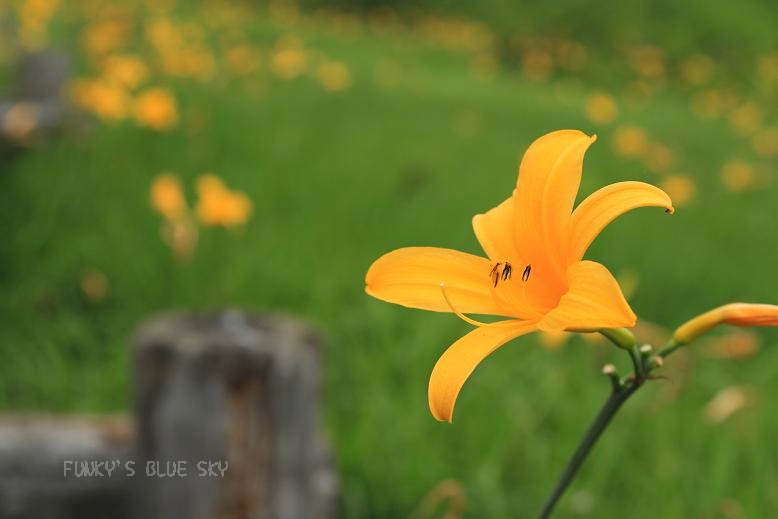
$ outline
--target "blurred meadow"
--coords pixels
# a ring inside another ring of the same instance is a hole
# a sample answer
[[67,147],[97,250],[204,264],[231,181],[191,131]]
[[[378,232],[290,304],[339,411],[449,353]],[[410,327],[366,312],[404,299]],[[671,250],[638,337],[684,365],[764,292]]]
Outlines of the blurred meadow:
[[[641,321],[636,334],[647,341],[661,341],[668,329],[707,309],[733,300],[778,303],[778,165],[778,11],[770,1],[631,1],[608,7],[567,0],[553,3],[492,0],[465,6],[455,2],[261,2],[219,1],[22,0],[0,2],[0,79],[5,97],[13,96],[15,63],[26,50],[57,49],[67,54],[74,70],[66,92],[74,109],[60,130],[43,137],[36,132],[36,109],[19,105],[0,122],[5,140],[0,175],[0,409],[117,412],[129,407],[128,336],[139,321],[158,310],[236,307],[301,315],[325,335],[325,423],[343,481],[345,518],[444,517],[490,518],[529,517],[536,512],[609,389],[599,367],[613,361],[626,371],[625,356],[595,337],[531,335],[514,341],[486,360],[464,387],[453,426],[437,422],[428,414],[427,378],[439,354],[470,327],[451,315],[414,311],[373,300],[364,294],[364,274],[374,258],[401,246],[428,245],[480,252],[470,226],[471,217],[501,202],[513,187],[520,155],[535,138],[558,128],[578,128],[599,136],[586,158],[581,196],[619,180],[643,180],[666,188],[676,203],[675,216],[645,208],[621,218],[603,233],[588,254],[616,273]],[[778,333],[724,330],[667,360],[666,379],[653,382],[622,410],[559,507],[557,517],[773,518],[778,512],[778,412],[768,396],[778,392]]]

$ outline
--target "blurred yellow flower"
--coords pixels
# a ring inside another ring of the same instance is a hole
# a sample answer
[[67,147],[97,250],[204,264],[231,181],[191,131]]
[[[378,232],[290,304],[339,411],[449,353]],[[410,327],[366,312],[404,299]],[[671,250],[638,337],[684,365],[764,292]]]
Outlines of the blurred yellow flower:
[[757,65],[757,75],[762,87],[770,88],[778,85],[778,53],[771,53],[759,57]]
[[156,51],[163,72],[167,75],[175,77],[192,78],[205,81],[213,77],[216,69],[216,64],[212,53],[207,44],[204,29],[196,23],[176,23],[165,17],[158,17],[145,25],[146,37]]
[[139,124],[160,131],[169,129],[177,123],[178,119],[178,114],[177,105],[175,99],[167,89],[160,87],[156,87],[145,91],[135,100],[134,115]]
[[160,229],[161,238],[172,251],[178,261],[187,261],[191,259],[196,249],[199,237],[197,225],[190,212],[181,183],[177,177],[170,173],[164,172],[157,175],[152,184],[150,190],[150,202],[154,210],[163,217],[164,221]]
[[55,13],[60,4],[60,0],[24,0],[17,3],[18,12],[22,22],[30,25],[46,23]]
[[19,21],[18,38],[23,48],[27,50],[37,50],[43,48],[47,44],[48,36],[48,25],[59,6],[60,0],[25,0],[16,3]]
[[172,21],[165,17],[158,17],[148,22],[145,28],[146,37],[151,44],[158,49],[163,48],[179,47],[183,45],[183,37],[180,31]]
[[682,61],[680,70],[683,81],[692,86],[701,86],[710,82],[715,70],[715,62],[711,57],[701,54],[697,54],[687,58]]
[[177,177],[169,173],[160,173],[153,182],[150,191],[150,201],[153,208],[161,215],[168,220],[178,220],[184,218],[188,212],[188,208],[182,186]]
[[669,194],[671,198],[677,206],[685,206],[694,199],[697,193],[697,187],[693,179],[685,175],[673,175],[667,177],[661,182],[660,187]]
[[94,24],[86,28],[82,34],[82,44],[89,54],[93,57],[98,57],[103,56],[120,48],[124,43],[129,30],[129,26],[126,22],[119,20],[106,20]]
[[98,303],[104,300],[108,294],[110,286],[107,276],[101,271],[95,269],[91,269],[83,273],[81,280],[80,287],[83,295],[92,303]]
[[741,135],[747,136],[752,134],[761,128],[763,117],[761,109],[753,102],[746,102],[730,113],[729,120],[734,130]]
[[607,124],[615,120],[618,115],[618,107],[614,98],[609,94],[602,92],[598,92],[589,96],[586,102],[585,109],[587,117],[592,123],[599,124]]
[[118,121],[123,119],[127,116],[130,106],[130,99],[126,92],[120,87],[102,80],[90,80],[82,79],[74,81],[71,91],[74,102],[82,108],[96,115],[104,121]]
[[136,57],[131,55],[117,55],[109,56],[105,62],[103,74],[106,79],[130,90],[135,89],[148,79],[149,75],[149,70],[147,66],[143,61]]
[[204,225],[230,227],[244,224],[251,215],[253,208],[252,202],[246,194],[228,189],[220,178],[212,174],[207,174],[198,178],[197,187],[199,199],[196,210],[199,218]]
[[734,160],[725,164],[721,173],[724,186],[731,191],[739,192],[754,188],[759,184],[754,167],[750,164],[746,162],[738,160]]
[[206,81],[213,77],[216,68],[215,59],[207,48],[203,47],[193,47],[191,48],[179,48],[163,50],[160,54],[160,58],[164,73],[170,76],[197,79],[202,81]]
[[330,61],[319,66],[316,72],[316,77],[325,90],[332,92],[336,92],[346,90],[351,85],[351,76],[348,68],[343,62],[337,61]]
[[524,52],[522,59],[522,69],[524,74],[529,80],[539,82],[544,82],[548,80],[552,73],[554,64],[553,59],[550,53],[544,50],[536,48],[531,48]]
[[773,158],[778,154],[778,128],[769,128],[758,132],[753,136],[752,143],[755,152],[761,156]]
[[632,66],[639,76],[646,79],[659,79],[665,77],[665,60],[663,51],[657,47],[646,45],[631,49],[629,55]]
[[304,72],[307,62],[307,57],[302,47],[302,43],[296,38],[287,38],[280,41],[271,59],[271,67],[276,76],[282,79],[292,79],[298,77]]
[[613,147],[616,152],[622,156],[633,157],[642,155],[646,152],[649,142],[645,131],[637,125],[624,125],[616,128],[613,138]]

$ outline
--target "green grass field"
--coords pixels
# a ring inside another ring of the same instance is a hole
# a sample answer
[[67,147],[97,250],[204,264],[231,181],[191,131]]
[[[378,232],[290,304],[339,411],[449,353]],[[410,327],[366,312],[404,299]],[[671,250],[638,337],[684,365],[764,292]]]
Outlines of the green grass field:
[[[166,85],[177,97],[180,122],[172,131],[156,132],[128,122],[81,125],[4,162],[0,174],[0,360],[0,409],[113,412],[129,407],[128,336],[140,321],[159,310],[236,307],[293,314],[308,320],[325,336],[325,421],[342,476],[347,518],[410,518],[426,494],[443,480],[458,480],[466,496],[468,518],[529,518],[536,512],[609,389],[599,367],[614,361],[626,372],[628,358],[611,346],[574,339],[560,349],[548,349],[534,335],[514,341],[486,360],[464,388],[453,425],[437,423],[428,413],[426,393],[429,372],[444,349],[470,328],[454,316],[410,310],[373,300],[364,294],[364,273],[377,256],[404,245],[431,245],[480,252],[470,227],[471,216],[494,206],[511,192],[520,156],[533,139],[553,129],[576,128],[599,135],[585,162],[582,196],[610,182],[633,179],[659,183],[670,173],[681,173],[696,184],[697,195],[672,216],[648,208],[623,217],[604,232],[587,255],[618,273],[636,272],[640,283],[629,301],[640,318],[672,328],[701,311],[729,301],[778,302],[777,192],[769,159],[756,156],[748,140],[732,130],[727,117],[697,118],[691,107],[692,92],[674,84],[635,99],[616,91],[620,113],[613,123],[596,125],[585,117],[586,98],[601,87],[562,76],[535,83],[513,68],[486,75],[473,73],[473,52],[451,49],[409,31],[332,30],[328,22],[310,18],[283,24],[261,15],[244,20],[242,39],[261,50],[261,70],[247,79],[220,75],[206,82],[155,75],[148,83]],[[712,359],[703,346],[669,359],[665,379],[651,383],[620,413],[560,506],[557,517],[704,518],[771,517],[778,513],[778,413],[769,395],[778,391],[778,333],[759,331],[763,346],[757,355],[739,359]],[[193,203],[195,177],[212,171],[253,199],[253,217],[240,229],[203,228],[192,262],[177,262],[159,235],[161,219],[149,205],[149,187],[162,170],[179,175]],[[306,50],[347,64],[351,87],[338,93],[325,90],[309,72],[287,81],[274,76],[267,63],[279,37],[299,37]],[[659,174],[613,149],[618,126],[635,124],[678,156],[670,172]],[[716,426],[707,422],[702,409],[721,389],[734,385],[750,387],[752,404]],[[721,167],[732,159],[754,163],[767,180],[756,188],[733,192],[721,183]],[[74,14],[55,24],[54,39],[74,52],[79,77],[94,74],[79,45],[80,17]],[[104,298],[92,301],[79,287],[89,271],[103,272],[110,288]],[[376,68],[384,62],[400,69],[390,81],[376,80]],[[130,49],[143,53],[142,43],[129,43]],[[764,127],[775,119],[766,108]]]

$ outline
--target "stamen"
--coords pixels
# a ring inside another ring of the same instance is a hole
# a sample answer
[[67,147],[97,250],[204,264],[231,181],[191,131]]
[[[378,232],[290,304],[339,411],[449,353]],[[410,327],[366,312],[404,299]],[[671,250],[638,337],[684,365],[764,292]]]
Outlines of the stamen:
[[512,272],[512,268],[510,264],[511,263],[505,262],[505,265],[503,269],[501,278],[503,281],[507,281],[511,276]]
[[477,327],[487,326],[487,323],[483,323],[470,318],[461,313],[454,308],[446,292],[445,285],[442,281],[440,284],[441,291],[445,300],[451,311],[461,319],[466,322]]
[[525,268],[522,275],[522,281],[525,282],[529,279],[531,271],[531,265],[528,264]]
[[493,285],[496,289],[500,276],[500,272],[498,270],[501,264],[502,263],[498,262],[493,267],[490,272],[489,276],[492,277],[493,275],[494,283],[493,281]]

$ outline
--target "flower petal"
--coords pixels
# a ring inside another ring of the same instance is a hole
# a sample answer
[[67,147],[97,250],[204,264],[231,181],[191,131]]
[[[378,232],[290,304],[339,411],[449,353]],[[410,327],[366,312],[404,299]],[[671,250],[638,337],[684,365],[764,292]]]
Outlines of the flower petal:
[[569,290],[560,300],[558,305],[541,319],[537,326],[544,331],[563,330],[572,331],[591,331],[603,328],[630,327],[635,325],[636,317],[625,299],[617,282],[609,271],[601,264],[591,261],[581,261],[571,265],[568,269]]
[[460,312],[481,314],[506,315],[493,297],[490,290],[490,275],[491,263],[487,259],[455,250],[430,247],[410,247],[396,250],[386,254],[373,263],[366,274],[366,293],[379,299],[409,307],[441,312],[450,312],[451,308],[446,301],[441,290],[441,283],[445,284],[446,293],[454,307]]
[[517,231],[516,238],[519,250],[534,267],[551,267],[558,278],[563,278],[565,274],[568,243],[566,238],[571,214],[580,183],[584,154],[595,138],[576,130],[563,130],[550,133],[536,140],[525,153],[520,166],[517,187],[514,193]]
[[510,197],[496,207],[485,213],[474,216],[472,222],[474,232],[484,251],[491,260],[497,262],[509,261],[518,264],[516,256],[514,205],[513,197]]
[[664,207],[669,214],[674,212],[672,201],[664,191],[652,185],[643,182],[630,181],[611,184],[598,190],[582,201],[572,214],[570,229],[570,238],[569,253],[571,262],[580,260],[597,235],[614,219],[632,209],[651,206]]
[[429,405],[432,414],[437,420],[451,422],[457,397],[465,381],[481,361],[498,348],[510,340],[537,329],[534,322],[512,320],[500,322],[477,328],[461,338],[451,345],[438,360],[431,374],[428,393]]

